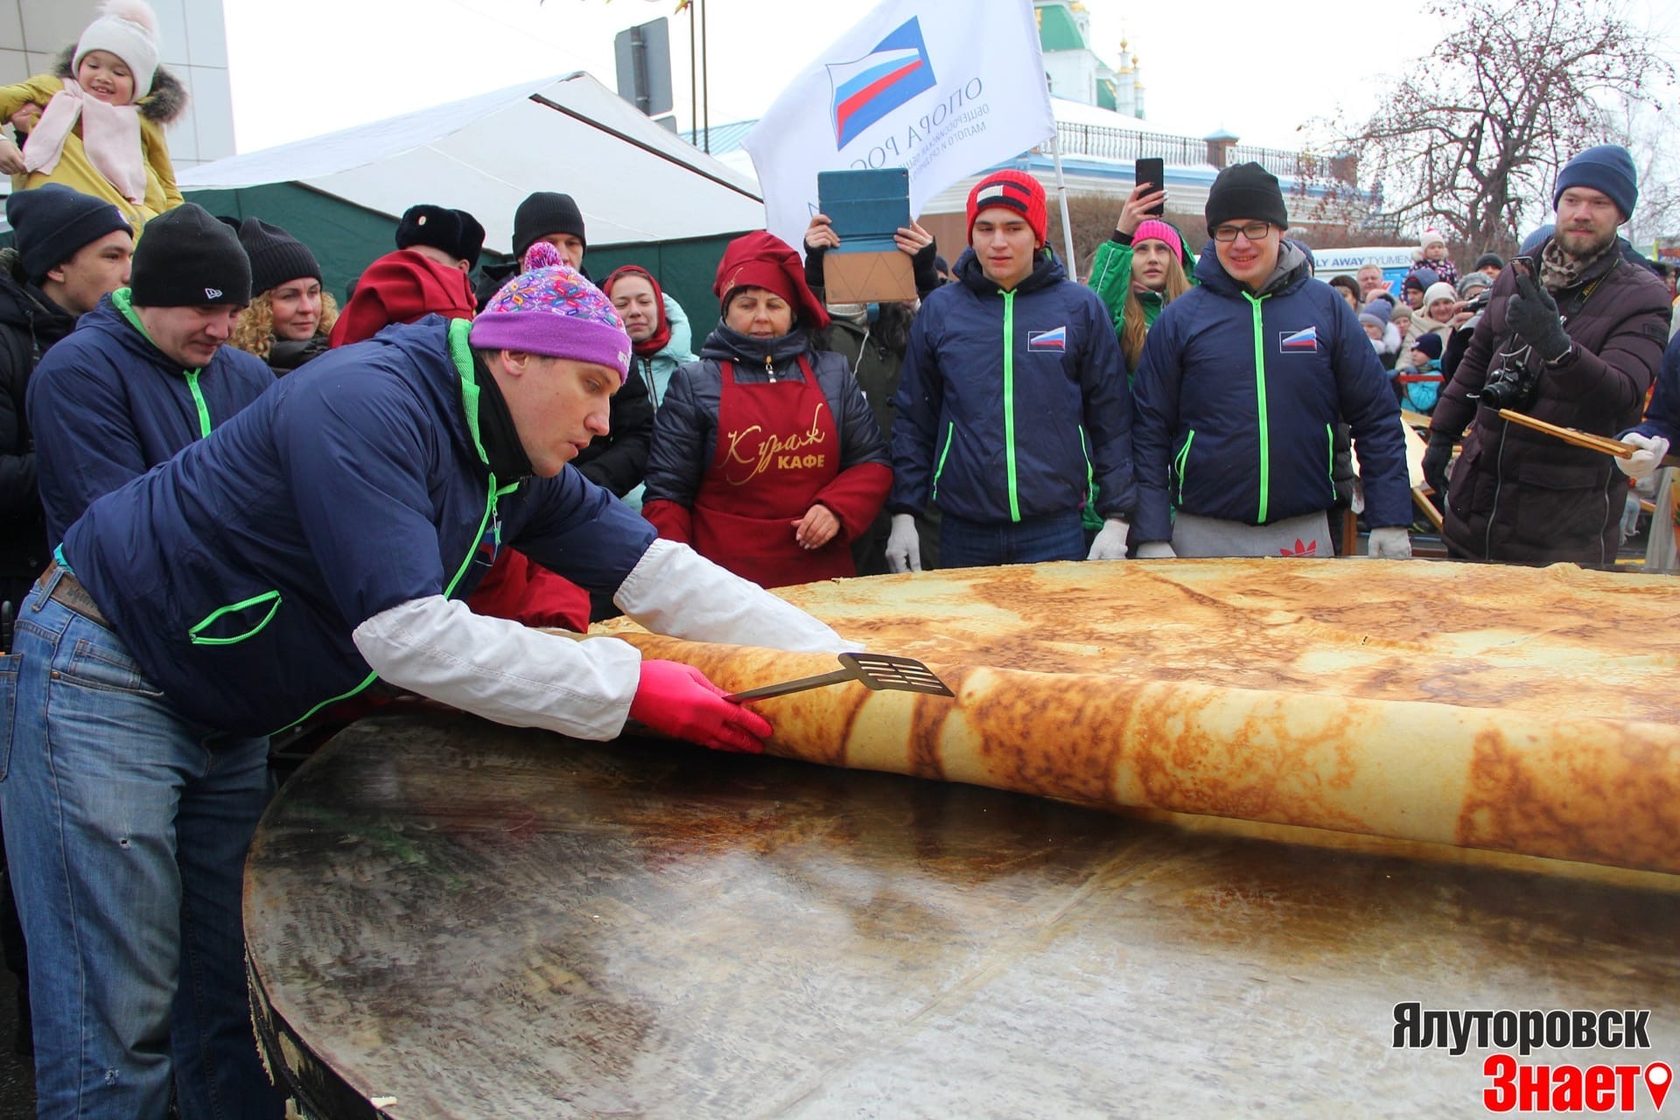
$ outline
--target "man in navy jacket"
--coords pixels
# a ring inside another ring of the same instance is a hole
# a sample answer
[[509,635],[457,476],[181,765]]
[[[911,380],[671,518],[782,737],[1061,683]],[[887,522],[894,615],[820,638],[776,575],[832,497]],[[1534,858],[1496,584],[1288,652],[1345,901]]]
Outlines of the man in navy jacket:
[[35,438],[49,546],[55,546],[92,501],[169,458],[250,404],[275,380],[272,370],[252,354],[224,345],[250,296],[250,265],[233,229],[190,202],[151,220],[133,255],[131,286],[115,290],[78,321],[76,330],[44,357],[29,385],[26,409]]
[[1361,463],[1372,556],[1409,558],[1410,495],[1398,406],[1375,354],[1351,307],[1330,286],[1312,278],[1305,252],[1282,237],[1289,220],[1277,179],[1256,163],[1222,169],[1209,194],[1205,215],[1213,244],[1198,259],[1198,286],[1172,302],[1150,330],[1135,383],[1134,443],[1139,489],[1136,536],[1140,558],[1173,556],[1332,555],[1326,511],[1335,503],[1335,425],[1344,419],[1352,428]]
[[1673,443],[1680,440],[1680,333],[1669,340],[1644,420],[1637,426],[1622,433],[1619,438],[1640,448],[1627,459],[1617,458],[1613,460],[1623,473],[1637,481],[1647,478],[1659,468]]
[[551,264],[516,277],[473,323],[433,316],[317,358],[168,463],[94,502],[67,532],[56,559],[19,611],[16,654],[0,666],[0,685],[15,688],[11,767],[0,793],[37,993],[37,1089],[44,1113],[163,1118],[173,1077],[182,1115],[278,1116],[257,1061],[244,993],[240,896],[242,862],[264,800],[267,734],[380,680],[500,722],[608,740],[632,717],[655,730],[725,750],[758,750],[771,727],[686,666],[648,659],[616,638],[571,640],[469,612],[461,602],[506,544],[596,591],[651,628],[691,638],[820,651],[845,648],[829,627],[655,534],[648,524],[568,466],[592,438],[606,433],[609,402],[624,381],[631,345],[605,297],[551,254]]
[[[931,292],[914,322],[896,399],[898,414],[892,433],[894,484],[888,505],[893,517],[885,557],[893,571],[921,570],[920,544],[914,520],[931,502],[941,514],[941,565],[955,567],[1061,560],[1124,558],[1134,495],[1131,443],[1131,400],[1118,343],[1103,302],[1092,290],[1068,281],[1060,263],[1045,249],[1046,216],[1044,188],[1027,173],[1005,169],[980,179],[966,203],[970,245],[955,264],[956,282]],[[1104,524],[1087,550],[1081,513],[1094,480]]]

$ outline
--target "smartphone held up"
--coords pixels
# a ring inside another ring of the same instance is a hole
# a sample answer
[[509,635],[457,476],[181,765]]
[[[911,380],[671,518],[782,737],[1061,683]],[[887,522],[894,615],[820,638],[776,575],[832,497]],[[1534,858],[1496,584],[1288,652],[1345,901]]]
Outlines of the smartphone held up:
[[[1142,194],[1157,193],[1164,190],[1164,160],[1160,158],[1142,158],[1135,161],[1134,172],[1134,180]],[[1151,216],[1161,216],[1165,213],[1164,200],[1144,212]]]

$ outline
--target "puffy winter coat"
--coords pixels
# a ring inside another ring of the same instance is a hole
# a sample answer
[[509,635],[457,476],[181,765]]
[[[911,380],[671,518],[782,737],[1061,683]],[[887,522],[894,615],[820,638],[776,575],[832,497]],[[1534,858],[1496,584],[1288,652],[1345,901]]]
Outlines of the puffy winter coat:
[[[1516,272],[1508,268],[1495,282],[1491,300],[1463,358],[1432,414],[1431,438],[1455,438],[1470,427],[1451,475],[1443,536],[1452,552],[1459,557],[1527,563],[1569,562],[1607,567],[1615,562],[1627,480],[1608,457],[1507,421],[1478,401],[1492,369],[1499,369],[1516,336],[1505,320]],[[1557,368],[1545,368],[1533,357],[1538,376],[1536,397],[1523,411],[1551,423],[1610,437],[1634,425],[1662,358],[1670,320],[1666,288],[1648,270],[1628,263],[1619,253],[1608,252],[1586,269],[1575,288],[1554,294],[1575,348]]]
[[1067,281],[1063,267],[1048,251],[1040,254],[1032,274],[1009,292],[987,279],[972,249],[965,249],[954,269],[958,281],[930,293],[915,319],[902,371],[892,443],[894,482],[889,509],[919,515],[931,501],[942,513],[981,523],[1005,523],[1081,509],[1095,480],[1105,516],[1130,516],[1135,500],[1132,460],[1132,407],[1118,344],[1108,311],[1094,291]]
[[328,335],[332,348],[364,341],[394,323],[411,323],[431,313],[470,320],[475,312],[474,294],[466,274],[409,249],[398,249],[371,262],[358,279],[355,290]]
[[[1122,336],[1125,324],[1124,312],[1131,287],[1132,265],[1134,252],[1131,236],[1117,232],[1099,245],[1093,257],[1089,284],[1102,300],[1109,311],[1117,338]],[[1161,292],[1140,291],[1137,296],[1145,314],[1146,328],[1154,325],[1166,304]],[[1182,245],[1180,263],[1189,281],[1194,285],[1196,260]]]
[[39,364],[28,388],[28,419],[36,440],[39,480],[50,542],[56,544],[92,501],[115,489],[202,438],[252,402],[276,380],[268,366],[256,356],[223,344],[203,369],[185,370],[163,354],[146,334],[126,289],[105,296]]
[[[652,414],[656,414],[667,393],[671,379],[680,366],[697,360],[692,350],[692,334],[688,317],[676,300],[666,294],[663,301],[670,333],[667,344],[650,357],[633,356],[631,366],[632,374],[640,378],[647,391]],[[633,509],[641,510],[645,483],[640,481],[621,498]]]
[[15,272],[16,250],[0,250],[0,580],[18,582],[36,577],[47,563],[46,531],[38,481],[35,447],[26,412],[26,386],[41,355],[72,331],[76,318],[53,303],[41,290],[19,278]]
[[145,673],[187,718],[235,735],[263,734],[291,725],[327,702],[355,695],[375,679],[351,639],[359,623],[400,603],[441,594],[460,599],[475,587],[501,547],[509,544],[593,590],[614,591],[654,539],[652,528],[572,468],[548,479],[497,479],[467,415],[478,410],[477,376],[467,345],[468,323],[432,316],[309,362],[242,413],[169,463],[94,503],[68,534],[61,551]]
[[[51,173],[39,171],[13,177],[13,189],[28,189],[53,181],[116,205],[134,225],[138,235],[145,221],[182,203],[163,130],[185,112],[186,94],[181,83],[161,65],[155,72],[150,93],[139,102],[139,141],[146,168],[146,191],[139,204],[127,199],[93,166],[83,146],[79,123],[64,140],[60,160]],[[61,52],[52,75],[39,75],[17,84],[0,87],[0,121],[8,120],[22,106],[32,103],[44,108],[63,87],[63,80],[72,77],[71,61],[74,47]]]
[[1336,502],[1335,451],[1338,418],[1350,425],[1360,457],[1369,524],[1380,527],[1410,524],[1411,508],[1403,439],[1395,397],[1365,333],[1347,302],[1332,287],[1311,277],[1304,256],[1291,244],[1284,245],[1283,267],[1258,296],[1227,275],[1210,242],[1200,257],[1196,273],[1201,284],[1170,304],[1150,331],[1134,386],[1136,402],[1134,441],[1139,483],[1138,542],[1171,540],[1173,511],[1258,525],[1330,508]]
[[1680,332],[1672,336],[1664,353],[1660,372],[1642,422],[1630,430],[1646,436],[1660,436],[1667,439],[1680,452]]

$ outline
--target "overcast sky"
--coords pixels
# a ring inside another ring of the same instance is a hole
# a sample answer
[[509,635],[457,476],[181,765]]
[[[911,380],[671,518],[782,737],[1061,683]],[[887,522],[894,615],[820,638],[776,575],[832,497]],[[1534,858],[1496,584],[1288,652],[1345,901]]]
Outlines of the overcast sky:
[[[672,14],[676,0],[243,0],[225,5],[238,149],[249,151],[579,68],[614,86],[613,36],[621,28]],[[1097,53],[1116,65],[1123,34],[1139,56],[1148,118],[1197,137],[1224,127],[1251,144],[1299,147],[1299,124],[1343,110],[1363,116],[1397,75],[1416,65],[1439,34],[1439,22],[1410,1],[1379,5],[1319,0],[1085,0]],[[706,0],[711,124],[757,118],[792,77],[811,64],[823,47],[873,7],[875,0]],[[1680,58],[1680,3],[1625,0],[1632,19],[1661,36],[1667,57]],[[689,121],[689,14],[670,17],[678,122]],[[968,6],[982,19],[989,0],[928,0]]]

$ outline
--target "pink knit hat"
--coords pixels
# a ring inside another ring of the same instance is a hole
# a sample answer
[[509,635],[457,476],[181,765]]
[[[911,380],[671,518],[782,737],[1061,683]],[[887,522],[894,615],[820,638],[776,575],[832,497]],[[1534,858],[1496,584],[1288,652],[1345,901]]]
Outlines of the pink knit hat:
[[617,370],[622,383],[626,380],[631,350],[630,339],[609,300],[597,288],[567,264],[553,245],[540,241],[531,246],[523,260],[524,271],[502,287],[472,324],[469,343],[477,349],[504,349],[604,365]]
[[1167,222],[1152,218],[1141,221],[1132,234],[1132,242],[1134,246],[1146,240],[1158,240],[1163,242],[1171,249],[1174,256],[1181,258],[1183,254],[1182,238],[1176,229]]

